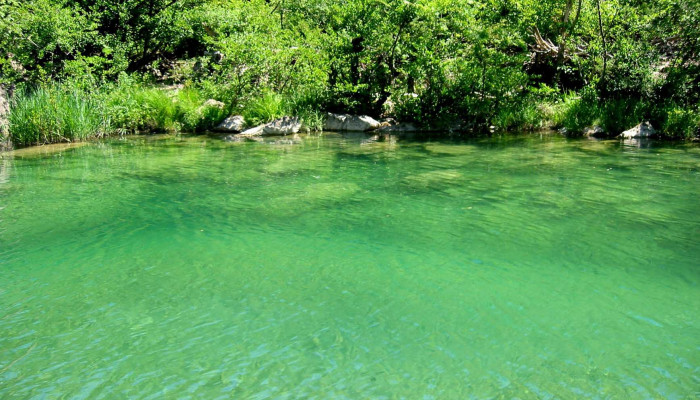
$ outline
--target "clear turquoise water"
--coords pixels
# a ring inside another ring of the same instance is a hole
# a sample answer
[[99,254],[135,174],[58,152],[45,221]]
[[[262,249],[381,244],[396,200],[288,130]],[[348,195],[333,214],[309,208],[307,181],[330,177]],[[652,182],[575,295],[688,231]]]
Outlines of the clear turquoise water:
[[270,143],[228,144],[213,138],[147,137],[108,141],[44,155],[19,153],[0,159],[0,398],[134,399],[301,398],[445,399],[492,398],[695,399],[700,391],[700,145],[679,143],[634,145],[543,136],[481,139],[459,142],[385,140],[380,143],[328,134],[294,144]]

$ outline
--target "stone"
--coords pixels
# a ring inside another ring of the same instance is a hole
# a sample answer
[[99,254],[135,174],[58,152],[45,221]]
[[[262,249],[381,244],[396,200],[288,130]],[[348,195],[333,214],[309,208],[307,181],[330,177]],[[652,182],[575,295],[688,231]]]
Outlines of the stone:
[[601,127],[597,125],[589,127],[588,127],[584,129],[584,136],[587,137],[604,137],[606,133],[605,134],[605,130]]
[[399,123],[394,125],[386,126],[382,127],[378,129],[378,131],[385,132],[415,132],[419,130],[414,124],[410,123]]
[[473,145],[463,144],[451,144],[433,143],[429,143],[424,146],[427,151],[433,154],[439,155],[454,156],[459,156],[474,155],[477,151],[477,147]]
[[303,142],[301,138],[298,134],[294,134],[288,137],[285,134],[285,137],[278,139],[274,140],[270,143],[271,145],[280,146],[286,146],[293,145],[302,144]]
[[244,137],[247,136],[261,136],[266,125],[264,123],[263,125],[259,125],[255,127],[246,130],[238,134],[239,135]]
[[372,130],[379,128],[381,124],[373,118],[365,115],[361,116],[345,114],[338,114],[328,113],[323,128],[324,130],[333,131],[357,131],[362,132]]
[[650,137],[655,135],[656,131],[648,121],[636,126],[626,131],[619,135],[620,138],[629,139],[633,138],[637,138]]
[[264,209],[266,214],[281,217],[291,217],[305,214],[317,210],[321,207],[334,206],[338,206],[344,203],[354,201],[361,190],[360,186],[351,182],[329,182],[327,183],[318,183],[305,185],[303,189],[295,190],[279,197],[273,197],[263,203],[261,208]]
[[217,126],[213,129],[216,131],[225,132],[238,132],[242,131],[245,125],[245,121],[243,116],[237,115],[235,116],[229,116]]
[[294,134],[298,133],[302,125],[301,120],[297,117],[286,117],[288,116],[275,120],[263,126],[263,134],[268,135],[285,135]]
[[208,99],[207,101],[203,103],[203,107],[208,107],[222,109],[226,106],[225,105],[223,102],[218,101],[214,99]]
[[402,183],[416,189],[439,189],[454,185],[458,185],[462,183],[463,179],[462,173],[454,169],[449,169],[445,170],[437,170],[414,175],[407,176],[402,179]]
[[58,154],[62,153],[65,151],[82,147],[88,144],[88,142],[73,142],[69,143],[57,143],[38,146],[33,146],[14,150],[11,154],[13,157],[30,158]]

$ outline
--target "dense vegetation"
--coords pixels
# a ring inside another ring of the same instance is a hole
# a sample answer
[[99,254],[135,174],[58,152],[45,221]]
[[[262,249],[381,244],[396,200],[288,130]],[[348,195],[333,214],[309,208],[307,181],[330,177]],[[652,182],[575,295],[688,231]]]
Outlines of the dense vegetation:
[[[597,125],[614,135],[647,119],[667,137],[697,136],[700,125],[700,5],[697,0],[411,0],[355,0],[340,2],[307,0],[0,0],[0,79],[7,85],[16,85],[10,124],[14,142],[23,144],[75,139],[97,134],[143,130],[203,130],[230,113],[244,114],[251,124],[294,112],[314,127],[325,110],[394,117],[399,120],[437,127],[461,126],[463,130],[562,128],[570,135],[582,134],[586,127]],[[209,97],[226,103],[224,111],[202,105]],[[178,91],[162,90],[165,86],[184,88]]]

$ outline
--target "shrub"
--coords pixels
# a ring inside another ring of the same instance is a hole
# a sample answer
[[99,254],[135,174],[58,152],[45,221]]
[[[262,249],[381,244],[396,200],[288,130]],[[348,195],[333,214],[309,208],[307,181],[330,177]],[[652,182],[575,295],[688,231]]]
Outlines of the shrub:
[[598,102],[596,98],[590,94],[581,96],[577,96],[573,94],[567,94],[557,106],[553,118],[557,126],[563,126],[566,130],[566,134],[570,136],[581,136],[586,128],[595,124],[599,115],[599,111]]
[[669,137],[680,138],[692,138],[700,133],[700,112],[682,108],[675,106],[670,106],[665,111],[664,119],[661,121],[660,130],[661,135]]
[[206,130],[212,128],[222,121],[226,117],[228,113],[225,108],[223,109],[216,107],[203,105],[206,100],[200,91],[192,88],[186,88],[178,91],[175,97],[176,114],[175,118],[180,124],[183,131],[194,132]]
[[599,123],[605,131],[612,135],[616,135],[638,124],[644,120],[649,108],[643,101],[636,99],[622,98],[624,99],[614,99],[604,102],[601,107],[600,114]]
[[186,88],[175,91],[149,86],[144,83],[138,82],[129,77],[123,76],[117,85],[107,86],[100,90],[111,126],[116,130],[123,133],[142,131],[161,132],[177,132],[182,131],[195,132],[212,128],[227,116],[227,110],[204,106],[205,97],[199,89],[191,88]]

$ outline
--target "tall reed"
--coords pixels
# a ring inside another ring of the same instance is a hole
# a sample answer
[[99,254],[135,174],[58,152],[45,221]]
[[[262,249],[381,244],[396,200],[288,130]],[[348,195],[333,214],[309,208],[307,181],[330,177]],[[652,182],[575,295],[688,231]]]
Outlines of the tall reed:
[[13,143],[21,146],[60,142],[70,142],[104,135],[108,130],[100,102],[95,100],[85,93],[56,85],[38,88],[32,91],[23,91],[17,94],[13,100],[9,120],[9,127],[10,137]]

